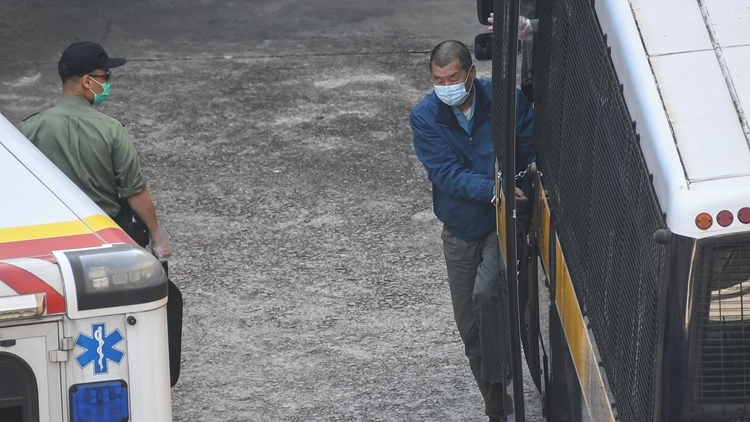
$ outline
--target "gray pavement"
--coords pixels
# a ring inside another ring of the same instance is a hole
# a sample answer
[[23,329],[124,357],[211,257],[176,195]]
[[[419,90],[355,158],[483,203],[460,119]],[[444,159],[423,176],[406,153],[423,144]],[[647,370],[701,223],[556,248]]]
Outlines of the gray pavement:
[[[124,122],[136,144],[161,218],[176,251],[169,270],[186,297],[182,378],[172,392],[175,421],[484,421],[481,396],[475,387],[452,316],[439,236],[440,224],[432,214],[429,182],[413,151],[407,114],[430,89],[427,62],[430,49],[445,38],[471,42],[480,31],[473,1],[298,1],[240,0],[23,1],[0,0],[0,112],[14,123],[56,102],[60,88],[55,66],[62,50],[77,38],[99,41],[111,55],[128,57],[130,63],[114,72],[111,97],[100,109]],[[542,421],[539,396],[526,379],[527,421]],[[480,75],[488,76],[489,64],[479,65]]]

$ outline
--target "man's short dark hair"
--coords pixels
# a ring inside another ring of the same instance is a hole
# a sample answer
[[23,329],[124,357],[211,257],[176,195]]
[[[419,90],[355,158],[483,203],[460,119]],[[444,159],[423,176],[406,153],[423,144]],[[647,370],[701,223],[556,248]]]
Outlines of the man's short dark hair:
[[432,50],[430,58],[430,71],[432,71],[433,64],[439,67],[443,67],[447,66],[454,61],[458,59],[463,70],[468,71],[473,63],[470,52],[466,45],[460,41],[448,40],[439,44]]

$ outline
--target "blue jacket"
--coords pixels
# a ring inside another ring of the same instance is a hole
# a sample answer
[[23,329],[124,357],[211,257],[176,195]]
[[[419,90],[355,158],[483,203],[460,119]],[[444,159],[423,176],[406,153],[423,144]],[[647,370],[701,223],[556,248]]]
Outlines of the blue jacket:
[[[410,121],[414,136],[414,146],[417,156],[423,164],[433,185],[433,204],[435,213],[453,235],[468,242],[479,241],[496,228],[495,208],[492,204],[495,168],[494,147],[491,134],[491,81],[477,79],[474,84],[475,90],[475,108],[471,133],[467,133],[460,125],[452,108],[441,102],[433,92],[425,97],[411,112]],[[516,97],[517,117],[516,122],[517,152],[528,165],[533,161],[533,110],[527,98],[518,89]]]

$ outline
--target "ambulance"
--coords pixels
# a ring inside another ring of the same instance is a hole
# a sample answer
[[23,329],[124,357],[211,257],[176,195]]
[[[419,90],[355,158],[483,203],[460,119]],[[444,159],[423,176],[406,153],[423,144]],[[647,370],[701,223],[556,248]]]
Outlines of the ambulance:
[[159,422],[172,421],[166,311],[168,281],[162,265],[151,253],[140,247],[40,152],[6,119],[0,114],[0,422]]

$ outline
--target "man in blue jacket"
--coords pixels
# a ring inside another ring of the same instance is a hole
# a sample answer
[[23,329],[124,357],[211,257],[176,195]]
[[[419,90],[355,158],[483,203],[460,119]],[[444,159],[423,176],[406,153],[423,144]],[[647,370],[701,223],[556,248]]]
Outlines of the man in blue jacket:
[[[432,184],[434,212],[443,223],[442,238],[455,319],[473,374],[485,400],[485,411],[491,421],[504,420],[505,380],[500,343],[500,334],[506,327],[498,327],[501,309],[499,302],[499,282],[505,282],[504,270],[505,265],[499,252],[495,215],[495,158],[491,130],[491,82],[478,79],[468,47],[457,41],[445,41],[434,48],[429,59],[434,90],[413,109],[410,118],[416,154],[425,167]],[[520,90],[517,94],[517,150],[523,157],[521,164],[530,165],[533,161],[533,109]],[[517,200],[521,202],[527,199],[520,189],[516,189]]]

